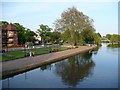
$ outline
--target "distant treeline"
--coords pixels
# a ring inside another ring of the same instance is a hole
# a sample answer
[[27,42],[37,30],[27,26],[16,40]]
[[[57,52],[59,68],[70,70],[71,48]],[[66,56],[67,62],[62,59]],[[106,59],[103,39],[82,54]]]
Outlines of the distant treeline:
[[120,47],[120,44],[110,44],[106,47],[116,48]]
[[120,44],[120,34],[106,34],[106,36],[105,37],[110,40],[110,42],[113,44],[117,44],[115,43]]

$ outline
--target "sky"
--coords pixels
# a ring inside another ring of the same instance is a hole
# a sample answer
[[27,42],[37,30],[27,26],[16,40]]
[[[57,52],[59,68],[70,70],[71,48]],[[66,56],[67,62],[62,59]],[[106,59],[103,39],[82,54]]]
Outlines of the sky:
[[96,30],[96,32],[99,32],[102,36],[108,34],[118,33],[118,1],[112,0],[102,0],[99,2],[97,2],[93,0],[88,2],[87,0],[83,1],[76,0],[72,1],[68,0],[56,0],[58,1],[52,0],[51,1],[49,0],[39,1],[37,0],[33,2],[34,1],[28,0],[30,1],[25,0],[21,1],[18,0],[17,2],[14,0],[2,0],[2,2],[0,4],[2,15],[0,15],[2,19],[3,20],[13,23],[19,23],[28,28],[34,31],[36,31],[39,27],[40,24],[45,24],[52,28],[54,28],[53,22],[54,23],[56,19],[60,18],[62,12],[74,6],[75,7],[81,12],[82,12],[86,15],[90,17],[90,18],[94,20],[94,24],[93,22],[94,27]]

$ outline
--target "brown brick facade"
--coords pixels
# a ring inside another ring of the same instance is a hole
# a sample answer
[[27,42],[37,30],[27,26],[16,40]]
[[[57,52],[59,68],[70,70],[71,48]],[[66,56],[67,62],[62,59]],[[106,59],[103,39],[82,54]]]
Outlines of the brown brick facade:
[[8,26],[2,25],[0,28],[2,32],[2,46],[5,47],[14,47],[18,46],[18,35],[17,31],[15,27],[11,22]]

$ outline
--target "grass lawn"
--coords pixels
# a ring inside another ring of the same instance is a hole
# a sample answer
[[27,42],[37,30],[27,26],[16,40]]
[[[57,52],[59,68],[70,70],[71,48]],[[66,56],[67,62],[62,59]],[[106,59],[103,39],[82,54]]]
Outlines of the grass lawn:
[[[10,52],[2,54],[2,56],[0,56],[0,58],[3,58],[1,59],[0,60],[1,61],[3,62],[4,61],[14,60],[20,58],[24,58],[25,56],[25,52],[24,51],[20,51],[18,52]],[[29,50],[26,51],[26,53],[32,51],[30,52],[34,51],[35,53],[35,55],[39,55],[49,53],[50,50],[57,49],[57,48],[51,48],[53,49],[45,48],[43,49]],[[59,51],[67,50],[67,48],[63,47],[58,47],[58,52]]]

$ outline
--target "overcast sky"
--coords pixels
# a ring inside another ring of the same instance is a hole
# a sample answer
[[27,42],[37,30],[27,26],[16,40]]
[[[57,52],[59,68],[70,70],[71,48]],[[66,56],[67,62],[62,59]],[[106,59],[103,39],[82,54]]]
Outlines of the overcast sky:
[[109,3],[108,0],[99,2],[95,2],[94,0],[91,2],[86,0],[83,2],[74,1],[70,1],[64,0],[55,2],[54,0],[48,1],[49,0],[42,2],[38,2],[38,0],[31,2],[31,0],[29,0],[29,2],[25,0],[21,2],[16,2],[13,0],[11,0],[11,2],[7,0],[2,0],[2,2],[0,5],[2,5],[2,20],[5,20],[9,22],[16,23],[14,22],[19,23],[26,27],[32,29],[30,30],[36,31],[39,27],[40,24],[47,24],[48,26],[53,28],[53,24],[56,19],[59,18],[60,18],[61,13],[69,8],[74,6],[75,7],[80,11],[84,13],[84,14],[88,16],[95,21],[93,23],[96,30],[96,32],[102,33],[100,34],[103,35],[104,35],[108,33],[112,34],[114,33],[118,33],[118,2],[114,0],[109,0]]

